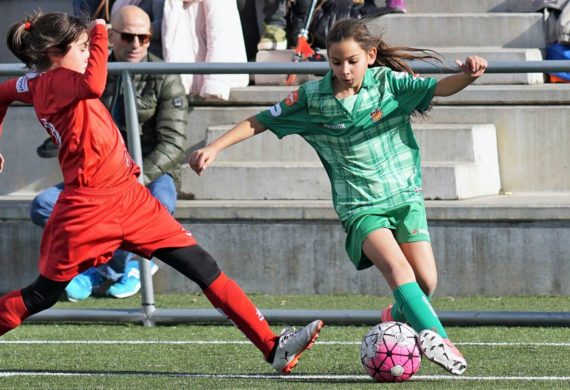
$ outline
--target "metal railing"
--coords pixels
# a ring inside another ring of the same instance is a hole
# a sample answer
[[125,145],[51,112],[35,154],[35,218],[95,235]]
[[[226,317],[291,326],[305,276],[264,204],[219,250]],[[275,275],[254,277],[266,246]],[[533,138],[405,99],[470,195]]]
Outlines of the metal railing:
[[[108,74],[121,74],[122,80],[129,150],[134,160],[142,168],[139,181],[143,181],[142,166],[142,156],[135,94],[131,74],[308,74],[323,75],[330,69],[327,62],[264,63],[176,63],[147,62],[143,63],[108,63]],[[51,309],[33,316],[28,320],[35,321],[119,321],[142,322],[144,326],[154,326],[157,321],[162,323],[183,322],[216,322],[226,320],[214,310],[194,310],[190,316],[187,311],[165,309],[156,311],[154,300],[154,294],[149,262],[144,260],[141,264],[141,295],[142,313],[134,310],[63,310]],[[445,325],[479,325],[570,326],[570,313],[481,312],[443,312],[439,314]],[[270,310],[263,312],[269,321],[279,321],[285,319],[295,319],[305,323],[319,316],[329,323],[347,324],[352,323],[374,324],[378,322],[378,313],[374,311],[309,311],[299,310],[294,311]],[[547,73],[570,72],[570,60],[550,60],[546,61],[489,61],[486,73]],[[415,72],[421,74],[450,74],[461,72],[454,63],[445,63],[413,61],[410,64]],[[21,64],[0,64],[0,76],[13,76],[22,75],[27,72]]]

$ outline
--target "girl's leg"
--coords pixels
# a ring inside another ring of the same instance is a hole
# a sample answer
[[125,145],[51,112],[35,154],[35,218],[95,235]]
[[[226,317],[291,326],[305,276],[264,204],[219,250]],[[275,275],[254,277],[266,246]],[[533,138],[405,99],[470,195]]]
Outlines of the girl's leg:
[[[396,302],[395,306],[399,306],[405,317],[410,324],[419,334],[420,347],[425,356],[451,373],[458,375],[463,373],[466,369],[467,365],[463,356],[449,340],[443,327],[426,296],[415,279],[414,267],[418,267],[422,273],[422,277],[426,282],[433,281],[430,277],[435,271],[435,262],[423,266],[419,264],[419,256],[409,262],[393,236],[392,232],[387,229],[379,229],[369,234],[363,244],[363,250],[367,257],[380,269],[393,291]],[[405,249],[419,255],[429,248],[424,245],[417,245],[417,250],[413,247]]]
[[378,229],[369,234],[363,244],[363,250],[366,255],[381,271],[393,292],[396,302],[396,306],[399,306],[405,317],[412,327],[418,332],[425,329],[434,329],[443,337],[447,337],[445,330],[416,280],[414,269],[410,263],[389,229]]
[[220,269],[211,255],[198,245],[188,247],[159,249],[153,254],[198,284],[214,307],[225,314],[263,354],[267,361],[271,363],[275,369],[284,373],[289,373],[296,364],[303,351],[311,347],[318,335],[322,326],[322,321],[317,320],[296,332],[282,334],[280,338],[274,334],[263,315],[249,299],[245,293],[235,281],[227,277]]
[[[437,270],[432,250],[431,243],[427,242],[417,242],[413,243],[404,243],[399,245],[401,249],[414,271],[415,276],[420,287],[429,300],[435,291],[437,284]],[[382,315],[383,321],[390,319],[401,322],[405,322],[405,318],[402,312],[400,304],[396,303],[384,309]]]
[[59,282],[48,279],[40,275],[35,282],[23,289],[13,291],[5,295],[0,298],[0,336],[19,326],[24,319],[34,314],[49,308],[55,304],[69,282]]
[[429,299],[433,294],[437,286],[437,269],[431,243],[426,241],[420,241],[422,242],[405,243],[399,244],[404,255],[412,267],[419,286]]

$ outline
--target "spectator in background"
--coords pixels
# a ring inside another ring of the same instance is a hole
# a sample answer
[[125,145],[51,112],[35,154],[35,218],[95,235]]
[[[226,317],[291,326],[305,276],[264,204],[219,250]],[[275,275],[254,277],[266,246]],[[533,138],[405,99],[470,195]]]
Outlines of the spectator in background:
[[[165,0],[162,29],[163,51],[165,62],[247,62],[245,47],[236,1],[232,0]],[[195,96],[199,96],[208,100],[228,100],[231,88],[248,86],[249,80],[249,74],[227,75],[220,75],[182,74],[182,81],[188,94]]]
[[[152,193],[173,215],[177,198],[175,179],[178,175],[179,161],[184,155],[184,142],[186,137],[187,113],[188,108],[184,88],[178,75],[141,74],[134,77],[138,117],[141,128],[141,143],[143,158],[144,183]],[[76,276],[66,288],[68,299],[72,301],[85,300],[109,279],[113,284],[107,289],[106,294],[118,298],[124,298],[136,294],[140,288],[139,265],[133,254],[119,250],[108,263],[88,270]],[[109,39],[114,46],[109,61],[144,62],[160,62],[160,59],[148,52],[150,41],[150,19],[143,9],[130,5],[120,8],[113,16]],[[120,75],[109,75],[104,93],[101,99],[109,109],[126,143],[125,124],[125,115]],[[63,188],[62,183],[41,192],[33,201],[31,207],[31,218],[35,224],[44,227]],[[150,268],[153,273],[159,269],[153,261]]]
[[151,27],[152,39],[148,50],[154,55],[163,58],[162,47],[162,24],[164,5],[164,0],[115,0],[111,10],[111,19],[119,9],[127,5],[134,5],[139,7],[149,15],[151,22]]
[[287,0],[256,0],[256,9],[258,12],[262,8],[262,14],[264,18],[264,31],[257,46],[257,50],[282,50],[287,49],[287,35],[286,31],[287,27],[286,23],[287,5]]

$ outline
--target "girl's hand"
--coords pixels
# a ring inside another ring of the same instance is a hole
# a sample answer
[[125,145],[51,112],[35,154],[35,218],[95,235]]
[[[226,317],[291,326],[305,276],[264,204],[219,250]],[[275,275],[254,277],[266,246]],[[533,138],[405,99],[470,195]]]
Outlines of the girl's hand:
[[106,26],[107,24],[105,20],[103,19],[95,19],[88,24],[87,29],[87,34],[90,35],[93,28],[97,25],[101,25]]
[[5,161],[3,156],[0,152],[0,174],[3,170],[4,162]]
[[465,63],[459,60],[456,60],[456,64],[461,68],[462,72],[472,77],[478,77],[482,75],[485,71],[487,67],[487,61],[483,58],[476,56],[469,56],[465,59]]
[[206,169],[215,159],[217,155],[218,151],[211,147],[206,146],[192,153],[192,154],[189,160],[189,163],[192,168],[200,177]]

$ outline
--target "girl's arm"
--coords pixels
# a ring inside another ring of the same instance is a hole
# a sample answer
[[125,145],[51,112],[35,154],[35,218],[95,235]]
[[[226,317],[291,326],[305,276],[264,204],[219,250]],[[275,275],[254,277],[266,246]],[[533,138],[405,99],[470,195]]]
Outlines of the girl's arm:
[[88,29],[88,33],[90,37],[90,55],[85,73],[82,75],[77,97],[81,99],[94,98],[98,98],[102,96],[106,85],[107,73],[108,45],[106,22],[102,19],[96,19],[89,24]]
[[461,69],[462,73],[455,74],[444,78],[438,81],[435,92],[435,96],[450,96],[460,91],[477,79],[480,76],[484,73],[487,67],[487,61],[481,57],[475,56],[468,56],[464,63],[458,60],[456,62]]
[[256,118],[253,116],[243,121],[205,147],[193,152],[190,158],[189,163],[191,167],[198,175],[202,175],[203,171],[213,162],[220,151],[228,147],[265,131],[266,127],[259,123]]
[[[108,47],[106,24],[103,19],[96,19],[89,24],[87,32],[90,37],[89,48],[90,54],[85,72],[82,74],[74,71],[58,72],[54,77],[52,83],[53,89],[58,97],[62,98],[64,102],[88,99],[95,99],[101,97],[106,87]],[[66,86],[64,89],[60,86]]]

